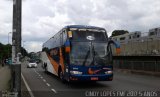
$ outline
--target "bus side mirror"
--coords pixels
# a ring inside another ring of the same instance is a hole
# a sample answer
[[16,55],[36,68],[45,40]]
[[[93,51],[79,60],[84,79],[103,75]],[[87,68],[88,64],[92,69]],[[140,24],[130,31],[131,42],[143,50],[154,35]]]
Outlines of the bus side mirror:
[[116,42],[118,41],[109,40],[107,48],[108,50],[109,48],[108,49],[109,45],[114,44],[114,45],[116,48],[116,54],[119,55],[121,51],[120,48],[120,43]]
[[70,41],[68,40],[66,40],[64,48],[65,48],[65,52],[67,53],[70,53],[71,49]]
[[120,48],[116,48],[116,54],[119,55],[121,51]]
[[66,53],[70,53],[71,49],[70,50],[70,46],[66,46],[68,47],[65,47],[65,51]]

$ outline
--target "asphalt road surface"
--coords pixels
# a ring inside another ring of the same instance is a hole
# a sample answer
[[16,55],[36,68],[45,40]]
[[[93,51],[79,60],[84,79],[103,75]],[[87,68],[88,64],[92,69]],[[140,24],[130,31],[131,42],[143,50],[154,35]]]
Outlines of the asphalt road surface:
[[51,74],[47,73],[46,74],[39,63],[37,68],[27,68],[27,62],[24,62],[21,67],[22,67],[22,75],[24,80],[25,78],[25,84],[27,84],[27,89],[29,89],[29,94],[30,92],[31,97],[107,97],[111,96],[118,97],[138,97],[136,96],[143,97],[160,97],[160,78],[158,77],[143,75],[137,75],[124,73],[116,72],[115,70],[113,81],[101,81],[97,82],[75,83],[62,83],[60,79],[57,77]]

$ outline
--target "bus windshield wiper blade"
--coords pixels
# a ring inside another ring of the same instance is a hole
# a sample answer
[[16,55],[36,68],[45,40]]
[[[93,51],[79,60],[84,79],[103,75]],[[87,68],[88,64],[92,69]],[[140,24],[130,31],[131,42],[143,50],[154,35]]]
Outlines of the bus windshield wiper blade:
[[85,55],[85,60],[83,61],[83,65],[84,67],[87,60],[90,53],[90,48],[87,52],[86,57]]
[[94,45],[92,45],[92,55],[93,59],[91,63],[90,64],[90,65],[94,64],[96,52],[94,48]]

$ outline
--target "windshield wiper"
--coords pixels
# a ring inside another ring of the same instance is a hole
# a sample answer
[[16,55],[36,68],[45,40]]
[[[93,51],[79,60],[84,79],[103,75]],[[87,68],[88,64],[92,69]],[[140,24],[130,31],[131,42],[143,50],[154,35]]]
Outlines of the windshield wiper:
[[85,57],[85,61],[84,59],[83,64],[84,67],[87,60],[90,53],[90,47],[89,50],[88,49],[87,53]]
[[92,45],[92,55],[93,59],[91,63],[90,64],[90,65],[94,64],[95,60],[96,50],[95,52],[94,45]]
[[[110,61],[108,60],[109,54],[110,53],[106,53],[108,54],[102,57],[101,58],[97,51],[95,51],[95,48],[93,44],[92,49],[92,55],[93,59],[90,65],[96,65],[94,64],[95,62],[102,65],[105,65],[105,61],[104,63],[105,60]],[[109,51],[108,50],[108,52],[109,52]]]

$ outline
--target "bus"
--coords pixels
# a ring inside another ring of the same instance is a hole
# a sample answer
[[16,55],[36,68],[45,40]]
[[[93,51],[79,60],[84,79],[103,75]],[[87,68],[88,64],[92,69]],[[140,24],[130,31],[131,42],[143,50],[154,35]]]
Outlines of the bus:
[[57,76],[63,81],[69,81],[67,82],[76,81],[111,81],[113,78],[113,68],[112,61],[113,63],[112,55],[111,44],[115,44],[117,53],[120,52],[120,45],[115,42],[109,39],[106,31],[104,28],[92,26],[78,25],[68,25],[63,28],[57,33],[47,41],[43,44],[42,49],[41,57],[42,59],[42,65],[45,70],[46,71],[51,73]]

